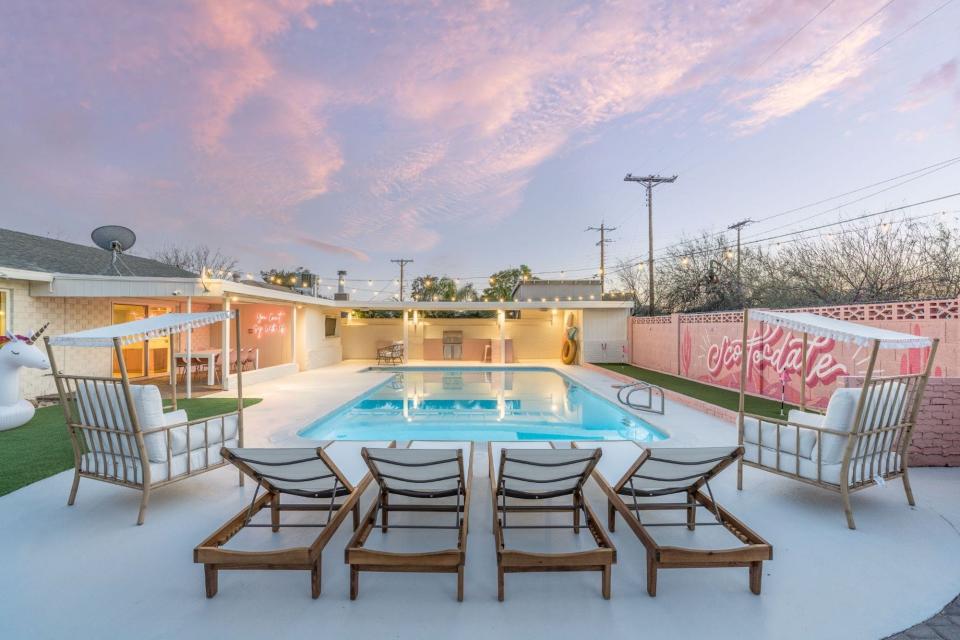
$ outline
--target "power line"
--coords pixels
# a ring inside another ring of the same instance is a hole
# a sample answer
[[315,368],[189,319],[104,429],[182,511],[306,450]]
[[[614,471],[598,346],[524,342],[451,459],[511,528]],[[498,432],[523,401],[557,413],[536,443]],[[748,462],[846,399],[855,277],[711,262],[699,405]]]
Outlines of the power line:
[[945,0],[947,1],[925,15],[917,21],[913,23],[905,29],[882,44],[868,54],[868,57],[875,54],[893,42],[909,32],[953,2],[953,0]]
[[836,0],[830,0],[821,9],[798,29],[795,31],[750,71],[746,77],[752,76],[755,72],[761,68],[787,45],[791,42],[831,6],[833,5]]

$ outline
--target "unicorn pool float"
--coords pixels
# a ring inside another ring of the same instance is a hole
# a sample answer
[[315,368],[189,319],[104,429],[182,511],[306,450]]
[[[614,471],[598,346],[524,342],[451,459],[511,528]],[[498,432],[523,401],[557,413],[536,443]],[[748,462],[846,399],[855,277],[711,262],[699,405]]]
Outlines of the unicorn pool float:
[[48,357],[34,344],[49,324],[49,322],[38,331],[27,337],[8,332],[6,336],[0,336],[0,431],[11,429],[22,425],[31,420],[35,413],[35,406],[28,401],[19,397],[19,374],[22,367],[44,370],[50,369]]

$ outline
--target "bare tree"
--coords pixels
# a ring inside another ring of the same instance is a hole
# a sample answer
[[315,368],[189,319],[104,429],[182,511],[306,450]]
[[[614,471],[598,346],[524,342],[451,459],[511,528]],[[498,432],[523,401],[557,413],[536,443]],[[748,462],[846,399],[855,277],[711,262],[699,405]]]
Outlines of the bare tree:
[[[683,241],[657,260],[657,307],[662,312],[689,312],[739,308],[741,304],[774,308],[956,297],[960,294],[960,231],[943,221],[934,225],[914,221],[842,226],[835,232],[782,243],[764,248],[745,246],[741,252],[742,295],[737,284],[735,248],[725,236],[704,235]],[[631,292],[637,302],[646,300],[646,277],[621,262],[616,275],[621,288]]]
[[152,255],[152,259],[198,274],[205,268],[214,274],[231,272],[236,270],[238,264],[236,259],[221,253],[220,248],[212,249],[207,245],[201,244],[193,247],[183,247],[172,245],[166,245]]

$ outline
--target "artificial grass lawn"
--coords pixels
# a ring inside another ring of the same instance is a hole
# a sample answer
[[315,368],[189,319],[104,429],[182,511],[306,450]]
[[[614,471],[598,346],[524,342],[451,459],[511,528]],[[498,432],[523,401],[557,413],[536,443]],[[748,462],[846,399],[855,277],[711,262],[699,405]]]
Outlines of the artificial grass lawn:
[[[694,398],[734,411],[739,410],[739,391],[720,388],[672,375],[619,363],[596,363],[596,365]],[[745,399],[745,412],[772,418],[785,419],[785,415],[781,417],[779,401],[747,395]],[[785,403],[784,408],[785,413],[796,406]]]
[[[33,419],[23,426],[0,433],[0,496],[73,467],[73,452],[62,410],[58,404],[38,409]],[[205,418],[236,409],[236,399],[226,398],[194,398],[178,400],[178,408],[185,409],[190,420]],[[259,403],[262,398],[245,398],[244,407]]]

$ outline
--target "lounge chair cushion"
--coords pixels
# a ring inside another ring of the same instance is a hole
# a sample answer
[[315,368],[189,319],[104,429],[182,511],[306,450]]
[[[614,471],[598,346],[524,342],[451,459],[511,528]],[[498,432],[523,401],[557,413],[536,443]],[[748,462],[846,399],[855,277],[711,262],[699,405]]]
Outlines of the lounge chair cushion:
[[500,449],[502,457],[498,456],[493,462],[499,486],[501,460],[503,460],[502,475],[504,489],[508,496],[512,495],[516,497],[529,496],[562,495],[573,491],[593,464],[595,450],[591,449],[514,448],[510,446]]
[[[799,430],[799,454],[804,457],[810,458],[817,441],[817,433],[807,429],[799,429],[794,426],[786,426],[749,417],[744,417],[744,441],[773,449],[777,449],[777,439],[779,430],[779,446],[781,451],[792,453],[797,453],[798,432]],[[813,421],[806,417],[812,414],[805,414],[795,421],[794,413],[804,413],[791,411],[788,417],[788,421],[806,425]],[[821,421],[823,416],[817,416]],[[818,423],[811,426],[820,426]]]

